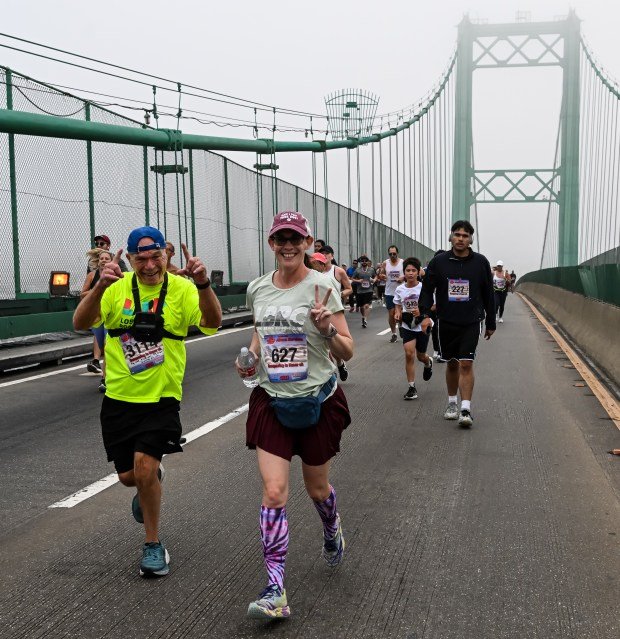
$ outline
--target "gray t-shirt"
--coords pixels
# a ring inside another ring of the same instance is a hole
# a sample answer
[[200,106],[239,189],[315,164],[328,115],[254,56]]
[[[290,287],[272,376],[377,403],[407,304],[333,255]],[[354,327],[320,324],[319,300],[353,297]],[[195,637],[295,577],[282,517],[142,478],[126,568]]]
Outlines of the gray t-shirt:
[[310,311],[315,305],[315,285],[319,285],[319,297],[322,301],[329,287],[333,289],[327,305],[331,313],[343,312],[343,305],[331,279],[312,269],[300,283],[289,289],[280,289],[273,285],[274,271],[252,281],[247,289],[247,304],[254,316],[254,322],[260,341],[260,350],[259,385],[271,396],[288,397],[316,395],[337,369],[330,359],[327,340],[322,337],[310,317]]
[[361,279],[363,282],[358,283],[357,294],[372,293],[372,287],[371,278],[376,278],[376,270],[372,267],[367,268],[366,270],[358,267],[354,273],[353,276],[354,279]]

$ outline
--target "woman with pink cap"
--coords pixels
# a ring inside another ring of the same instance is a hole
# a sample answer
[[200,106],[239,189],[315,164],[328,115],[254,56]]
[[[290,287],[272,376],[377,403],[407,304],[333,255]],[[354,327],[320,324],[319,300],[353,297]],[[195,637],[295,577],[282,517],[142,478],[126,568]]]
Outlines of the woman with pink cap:
[[[275,217],[269,233],[269,244],[277,261],[277,270],[251,281],[247,293],[248,305],[253,313],[255,329],[249,348],[259,362],[259,385],[255,387],[250,398],[246,432],[246,446],[257,451],[257,459],[263,485],[263,493],[260,514],[260,530],[268,579],[267,586],[249,606],[248,617],[265,619],[288,617],[290,613],[284,586],[284,569],[289,540],[289,531],[286,508],[288,498],[290,463],[294,455],[300,455],[305,486],[322,522],[322,555],[328,565],[334,567],[342,561],[345,544],[335,492],[329,481],[330,461],[339,450],[341,434],[351,421],[346,398],[337,383],[334,363],[330,358],[349,360],[353,354],[353,341],[346,322],[340,297],[331,293],[330,280],[304,264],[305,252],[313,246],[313,237],[306,218],[298,212],[280,212]],[[238,374],[244,378],[249,372],[237,365]]]

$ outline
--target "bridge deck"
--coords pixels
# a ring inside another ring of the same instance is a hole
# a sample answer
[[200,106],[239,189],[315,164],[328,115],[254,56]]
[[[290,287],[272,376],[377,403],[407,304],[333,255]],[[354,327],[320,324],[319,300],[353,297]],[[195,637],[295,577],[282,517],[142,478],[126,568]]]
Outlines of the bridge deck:
[[[142,581],[137,574],[142,529],[130,518],[131,492],[117,484],[70,509],[47,509],[49,505],[110,472],[99,443],[95,381],[74,371],[1,389],[0,470],[2,517],[0,524],[0,634],[6,638],[69,637],[321,637],[476,638],[615,638],[620,634],[618,597],[620,516],[618,460],[605,452],[618,445],[618,432],[588,388],[572,386],[578,378],[524,304],[511,297],[506,320],[491,341],[480,345],[472,431],[464,431],[441,418],[446,397],[441,364],[430,383],[418,382],[420,400],[404,403],[403,347],[376,334],[387,326],[384,309],[375,309],[368,330],[360,330],[358,315],[350,316],[357,349],[345,390],[354,416],[332,470],[347,539],[346,560],[333,571],[320,560],[321,526],[303,489],[298,460],[293,464],[289,515],[291,538],[286,581],[293,615],[288,622],[270,625],[245,619],[246,606],[262,587],[264,579],[257,526],[260,491],[253,453],[244,449],[244,414],[187,446],[185,454],[168,457],[162,535],[172,555],[171,575],[158,581]],[[243,405],[248,395],[229,365],[234,354],[250,337],[242,330],[188,346],[188,371],[182,416],[187,431]]]

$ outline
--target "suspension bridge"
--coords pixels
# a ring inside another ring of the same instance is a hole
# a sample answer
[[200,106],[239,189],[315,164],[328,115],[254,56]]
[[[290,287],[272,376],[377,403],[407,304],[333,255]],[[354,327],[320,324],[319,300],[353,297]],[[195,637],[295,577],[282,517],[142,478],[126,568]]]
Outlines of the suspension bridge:
[[[325,114],[253,102],[0,33],[0,46],[117,78],[149,95],[140,99],[61,86],[0,66],[0,247],[4,262],[0,274],[0,503],[0,620],[3,637],[224,637],[283,636],[449,638],[546,637],[617,638],[620,516],[618,458],[620,419],[620,207],[619,86],[603,69],[583,37],[576,14],[557,21],[506,24],[460,22],[456,47],[436,85],[418,102],[395,112],[378,114],[378,97],[348,88],[327,96]],[[264,627],[245,620],[244,613],[262,578],[255,510],[260,497],[253,459],[243,446],[247,396],[230,363],[251,334],[243,304],[247,282],[274,268],[265,233],[278,210],[299,210],[310,219],[314,235],[334,246],[339,262],[349,264],[364,252],[378,262],[392,243],[425,262],[444,247],[453,220],[469,219],[478,230],[478,207],[502,204],[544,207],[546,219],[538,269],[521,275],[504,324],[480,350],[476,365],[475,429],[465,434],[441,419],[446,394],[439,365],[415,404],[401,401],[402,348],[386,342],[384,309],[375,308],[366,332],[350,320],[356,350],[345,389],[354,417],[332,469],[347,537],[347,559],[336,571],[326,572],[320,558],[320,530],[299,476],[291,483],[289,593],[294,615],[286,624]],[[169,459],[162,531],[174,552],[170,576],[154,585],[138,580],[132,551],[140,534],[129,515],[129,500],[104,461],[98,427],[99,398],[83,364],[62,357],[89,353],[89,337],[37,345],[32,335],[66,336],[82,282],[89,239],[105,230],[119,248],[131,228],[154,224],[177,246],[183,242],[217,274],[216,290],[229,320],[215,337],[190,340],[182,419],[189,439],[184,454]],[[474,74],[478,69],[558,67],[562,74],[561,104],[552,163],[518,168],[477,166],[473,125]],[[278,168],[298,153],[308,158],[311,190],[277,178]],[[247,136],[227,137],[184,132],[184,126],[232,126]],[[54,272],[66,274],[64,295],[49,295]],[[346,202],[330,198],[336,180],[346,180]]]

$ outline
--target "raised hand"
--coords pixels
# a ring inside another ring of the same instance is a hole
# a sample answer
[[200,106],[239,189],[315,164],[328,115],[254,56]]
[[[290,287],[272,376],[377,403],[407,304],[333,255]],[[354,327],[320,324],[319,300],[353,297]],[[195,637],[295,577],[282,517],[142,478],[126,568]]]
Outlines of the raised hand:
[[119,249],[111,261],[106,264],[101,271],[98,285],[104,288],[108,287],[116,281],[124,277],[124,275],[120,268],[119,264],[122,256],[123,249]]
[[181,246],[186,262],[185,267],[177,272],[177,275],[187,276],[193,279],[196,284],[204,284],[208,280],[206,268],[200,258],[191,255],[186,245],[182,243]]
[[314,306],[310,312],[311,317],[314,324],[320,333],[325,334],[329,332],[330,328],[332,313],[326,306],[332,292],[331,288],[328,289],[322,301],[320,299],[319,286],[315,284],[315,299]]

